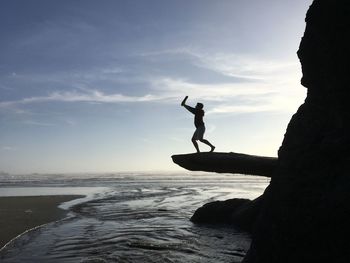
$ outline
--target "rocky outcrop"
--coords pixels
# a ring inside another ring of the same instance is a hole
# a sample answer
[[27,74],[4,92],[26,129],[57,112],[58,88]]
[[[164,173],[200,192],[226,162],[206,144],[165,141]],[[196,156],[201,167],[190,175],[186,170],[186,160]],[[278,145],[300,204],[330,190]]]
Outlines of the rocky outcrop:
[[252,201],[247,199],[242,199],[236,198],[223,201],[216,201],[208,203],[197,209],[191,219],[192,222],[200,224],[229,224],[248,232],[252,231],[254,224],[261,207],[262,197],[260,197]]
[[301,62],[303,74],[301,82],[308,90],[305,102],[298,110],[289,123],[282,145],[279,150],[277,166],[274,168],[270,184],[262,196],[257,200],[255,209],[250,209],[250,219],[243,207],[251,208],[254,202],[236,202],[228,210],[225,203],[217,203],[204,206],[207,211],[197,211],[203,218],[207,215],[211,212],[221,215],[217,218],[227,217],[226,222],[232,222],[231,217],[236,214],[236,221],[241,216],[249,220],[254,227],[252,245],[244,260],[245,263],[271,263],[320,262],[345,263],[350,262],[350,252],[349,248],[350,226],[348,219],[350,212],[350,105],[349,101],[350,51],[350,0],[314,0],[306,16],[306,29],[298,53]]
[[[264,176],[265,177],[271,177],[277,167],[278,159],[273,157],[267,157],[243,154],[230,152],[230,153],[205,152],[201,153],[172,155],[173,162],[186,169],[193,171],[202,171],[222,173],[235,173]],[[263,195],[253,201],[246,199],[235,198],[223,201],[217,201],[208,203],[197,209],[191,219],[192,222],[199,224],[203,223],[208,224],[229,224],[248,232],[252,231],[255,222],[260,210],[263,199]]]
[[253,242],[244,263],[335,262],[350,262],[349,238],[350,226],[348,219],[350,212],[350,175],[348,167],[350,163],[350,105],[349,101],[350,51],[350,2],[346,0],[315,0],[308,11],[306,19],[306,29],[298,53],[301,62],[303,74],[302,84],[309,90],[304,104],[300,107],[289,123],[283,143],[279,150],[279,164],[272,177],[270,185],[264,194],[264,200],[253,235]]
[[173,162],[186,169],[193,171],[201,171],[223,173],[236,173],[254,175],[258,175],[267,177],[271,177],[274,171],[277,166],[277,158],[271,157],[265,157],[231,152],[229,153],[205,152],[201,153],[185,154],[172,156]]

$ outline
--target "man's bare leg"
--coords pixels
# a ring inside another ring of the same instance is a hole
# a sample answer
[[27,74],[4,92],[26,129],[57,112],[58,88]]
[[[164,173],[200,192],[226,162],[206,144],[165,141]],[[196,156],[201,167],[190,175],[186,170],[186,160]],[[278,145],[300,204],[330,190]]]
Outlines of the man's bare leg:
[[192,142],[194,146],[196,149],[197,153],[199,153],[200,152],[199,147],[197,141],[193,138],[192,137]]
[[211,152],[213,152],[215,148],[216,147],[212,145],[208,140],[204,139],[200,139],[201,142],[211,147],[210,153]]

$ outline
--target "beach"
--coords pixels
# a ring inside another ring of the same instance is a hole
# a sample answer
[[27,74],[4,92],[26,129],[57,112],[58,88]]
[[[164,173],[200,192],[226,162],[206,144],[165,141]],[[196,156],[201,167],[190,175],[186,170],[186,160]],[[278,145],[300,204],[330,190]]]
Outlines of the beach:
[[[241,262],[250,244],[250,234],[228,225],[216,226],[194,224],[189,220],[197,208],[208,202],[233,198],[247,198],[251,200],[261,195],[269,181],[264,177],[207,173],[161,173],[157,174],[143,173],[117,174],[80,174],[8,176],[1,176],[0,199],[1,246],[27,229],[63,218],[67,212],[56,207],[61,203],[82,196],[86,198],[74,200],[63,206],[70,214],[67,220],[51,223],[22,235],[0,251],[0,261],[4,263],[25,262],[60,262],[64,263],[87,262],[186,262],[203,263],[216,261],[224,263]],[[5,197],[15,195],[17,197]]]
[[67,211],[66,211],[57,207],[62,203],[82,197],[83,196],[71,195],[60,195],[56,196],[20,196],[0,197],[0,249],[8,242],[25,231],[41,225],[61,219],[66,215]]

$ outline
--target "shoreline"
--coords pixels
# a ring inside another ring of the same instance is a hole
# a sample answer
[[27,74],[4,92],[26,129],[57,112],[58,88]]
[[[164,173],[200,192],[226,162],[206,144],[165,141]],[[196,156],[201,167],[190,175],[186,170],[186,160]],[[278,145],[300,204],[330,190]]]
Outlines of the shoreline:
[[84,197],[83,195],[50,195],[48,196],[12,196],[0,197],[0,225],[2,226],[0,229],[0,250],[10,241],[16,237],[29,230],[42,225],[62,219],[67,215],[68,211],[58,207],[61,204],[76,199]]

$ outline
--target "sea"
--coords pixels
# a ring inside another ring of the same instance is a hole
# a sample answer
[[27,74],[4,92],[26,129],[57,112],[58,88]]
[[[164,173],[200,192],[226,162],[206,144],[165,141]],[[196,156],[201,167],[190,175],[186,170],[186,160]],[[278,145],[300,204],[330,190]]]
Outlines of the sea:
[[82,195],[86,197],[63,203],[60,207],[68,211],[66,218],[32,229],[14,239],[0,251],[0,263],[33,262],[37,263],[46,262],[83,263],[104,262],[166,262],[201,262],[241,262],[250,246],[251,238],[249,234],[230,225],[193,224],[190,219],[196,209],[209,202],[234,198],[244,198],[253,199],[261,195],[269,183],[269,178],[236,174],[224,174],[193,172],[143,172],[129,173],[82,174],[41,174],[19,175],[0,174],[0,196],[67,195]]

